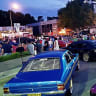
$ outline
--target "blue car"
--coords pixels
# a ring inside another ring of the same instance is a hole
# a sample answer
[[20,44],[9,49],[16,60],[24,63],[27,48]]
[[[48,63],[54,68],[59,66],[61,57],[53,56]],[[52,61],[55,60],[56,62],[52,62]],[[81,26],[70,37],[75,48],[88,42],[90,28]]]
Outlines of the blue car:
[[74,70],[78,69],[79,65],[78,60],[78,54],[73,54],[69,51],[67,50],[63,50],[65,51],[55,51],[45,52],[28,59],[28,61],[24,62],[22,67],[21,69],[15,77],[10,80],[5,84],[3,89],[4,91],[4,95],[6,96],[6,95],[10,96],[10,94],[15,94],[17,96],[17,95],[22,96],[57,96],[71,96],[72,86],[72,75],[74,71]]

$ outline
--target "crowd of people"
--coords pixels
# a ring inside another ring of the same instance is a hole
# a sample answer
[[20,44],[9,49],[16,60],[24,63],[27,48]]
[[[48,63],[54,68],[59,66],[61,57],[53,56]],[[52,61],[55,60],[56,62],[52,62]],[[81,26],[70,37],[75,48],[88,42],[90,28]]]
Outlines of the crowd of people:
[[[10,38],[6,37],[2,39],[0,39],[0,56],[10,55],[11,54],[17,52],[30,51],[28,52],[32,55],[35,55],[45,51],[59,50],[59,45],[58,40],[60,40],[69,41],[69,37],[65,37],[68,39],[64,40],[64,37],[62,40],[62,37],[55,37],[51,36],[47,37],[47,38],[43,36],[44,37],[40,36],[42,37],[36,37],[28,38],[24,37],[20,38],[17,37],[9,39]],[[96,35],[91,35],[93,36],[89,35],[85,35],[87,36],[82,36],[82,37],[78,39],[78,37],[76,37],[76,36],[72,38],[71,36],[71,40],[75,41],[78,40],[96,40]]]
[[11,54],[17,52],[29,51],[31,55],[35,55],[40,53],[44,51],[59,50],[59,46],[57,38],[51,38],[53,37],[46,38],[42,37],[44,38],[36,37],[38,38],[33,38],[29,39],[31,38],[25,38],[27,39],[23,38],[22,39],[20,38],[9,39],[8,37],[3,38],[5,39],[0,39],[0,56],[10,55]]

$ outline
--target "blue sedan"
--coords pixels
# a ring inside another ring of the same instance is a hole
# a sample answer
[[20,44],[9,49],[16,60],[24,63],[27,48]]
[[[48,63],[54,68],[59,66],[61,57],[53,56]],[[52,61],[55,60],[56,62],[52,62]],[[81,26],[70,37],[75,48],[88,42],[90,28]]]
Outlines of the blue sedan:
[[63,50],[65,51],[57,51],[45,52],[35,56],[36,57],[29,58],[29,60],[23,63],[23,65],[21,69],[15,77],[10,80],[5,84],[3,89],[4,91],[4,95],[15,94],[17,96],[17,95],[28,96],[62,96],[71,96],[72,90],[72,75],[74,71],[74,70],[78,69],[79,64],[78,61],[78,54],[73,54],[69,51],[67,50]]

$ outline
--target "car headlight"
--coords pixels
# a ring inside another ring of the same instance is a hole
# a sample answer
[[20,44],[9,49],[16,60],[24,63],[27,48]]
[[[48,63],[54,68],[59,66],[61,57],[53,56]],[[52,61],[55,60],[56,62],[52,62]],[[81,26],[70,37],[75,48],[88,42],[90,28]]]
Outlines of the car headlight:
[[4,94],[8,94],[9,92],[9,88],[3,88]]

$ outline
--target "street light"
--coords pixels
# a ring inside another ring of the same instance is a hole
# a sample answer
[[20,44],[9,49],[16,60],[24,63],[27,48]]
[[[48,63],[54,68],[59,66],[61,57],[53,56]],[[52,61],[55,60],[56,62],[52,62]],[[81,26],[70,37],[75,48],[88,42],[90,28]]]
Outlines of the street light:
[[11,5],[10,10],[10,19],[11,27],[11,31],[13,31],[13,27],[12,27],[13,25],[12,22],[13,24],[12,19],[12,15],[11,11],[13,10],[17,11],[16,10],[20,9],[20,8],[19,4],[15,3],[11,3],[10,7]]

